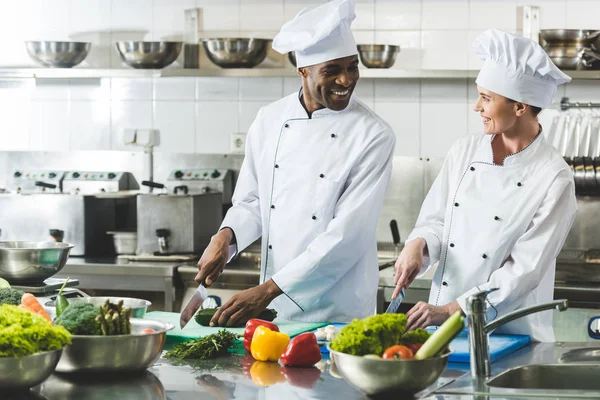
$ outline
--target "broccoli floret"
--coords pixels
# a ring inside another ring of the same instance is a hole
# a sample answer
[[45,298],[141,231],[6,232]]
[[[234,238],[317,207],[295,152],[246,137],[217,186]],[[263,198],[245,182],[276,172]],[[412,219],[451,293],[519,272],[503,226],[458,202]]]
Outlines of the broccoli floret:
[[67,329],[72,335],[102,335],[100,322],[95,319],[100,313],[98,308],[91,304],[82,302],[72,302],[54,322],[56,325],[60,325]]
[[355,320],[340,330],[330,345],[332,349],[344,353],[355,355],[359,355],[374,354],[381,355],[386,348],[399,343],[405,331],[407,320],[405,314],[379,314],[360,320]]
[[21,305],[21,299],[24,293],[23,291],[11,288],[0,288],[0,305],[4,304],[15,305]]
[[418,328],[418,329],[411,331],[405,333],[402,337],[400,344],[410,344],[417,343],[422,344],[428,339],[431,334],[422,328]]

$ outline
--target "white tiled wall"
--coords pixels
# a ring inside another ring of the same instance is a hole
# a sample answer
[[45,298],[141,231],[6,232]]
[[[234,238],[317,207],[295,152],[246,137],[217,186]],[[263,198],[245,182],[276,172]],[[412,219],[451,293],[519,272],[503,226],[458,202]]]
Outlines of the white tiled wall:
[[[161,130],[161,152],[229,153],[230,134],[247,131],[260,107],[299,89],[300,79],[289,78],[180,78],[140,79],[0,80],[0,150],[129,150],[122,143],[123,128],[156,128]],[[202,25],[206,36],[273,36],[284,22],[292,18],[304,7],[320,4],[325,0],[0,0],[0,67],[34,66],[24,49],[23,41],[29,39],[64,40],[84,40],[93,42],[91,53],[79,68],[124,68],[111,44],[117,40],[183,39],[183,9],[202,7]],[[540,7],[540,28],[600,28],[595,10],[600,8],[599,0],[357,0],[357,17],[353,24],[357,42],[400,44],[401,50],[393,69],[478,69],[482,63],[470,50],[471,41],[484,29],[492,27],[517,32],[517,5],[536,5]],[[443,156],[452,142],[464,134],[478,132],[481,121],[471,109],[475,98],[475,86],[466,80],[428,80],[362,79],[355,94],[393,125],[397,138],[396,155],[430,157]],[[560,90],[555,99],[565,94],[578,101],[600,101],[600,82],[573,82]],[[548,110],[541,115],[542,122],[549,121],[554,111]],[[215,68],[210,63],[202,67]],[[285,59],[282,64],[291,68]],[[182,67],[177,61],[173,67]]]

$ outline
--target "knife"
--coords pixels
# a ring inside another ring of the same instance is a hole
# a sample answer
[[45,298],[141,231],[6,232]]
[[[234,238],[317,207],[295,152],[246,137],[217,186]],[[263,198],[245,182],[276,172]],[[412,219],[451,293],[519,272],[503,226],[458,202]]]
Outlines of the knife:
[[208,296],[208,292],[203,281],[198,287],[193,295],[190,299],[180,315],[180,326],[182,330],[192,318],[196,312],[202,305]]
[[402,288],[399,294],[396,298],[392,300],[386,311],[386,313],[396,313],[405,296],[405,292],[404,288]]

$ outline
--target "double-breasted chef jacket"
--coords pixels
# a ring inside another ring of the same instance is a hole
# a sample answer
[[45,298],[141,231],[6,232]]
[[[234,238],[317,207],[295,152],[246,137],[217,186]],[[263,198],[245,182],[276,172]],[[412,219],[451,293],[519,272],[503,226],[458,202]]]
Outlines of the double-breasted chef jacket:
[[[492,136],[478,135],[462,137],[449,151],[440,173],[425,199],[415,228],[407,240],[422,237],[427,241],[428,255],[421,273],[439,261],[432,283],[429,304],[444,305],[457,300],[464,313],[468,296],[481,290],[500,288],[488,296],[488,321],[514,310],[553,300],[556,258],[572,225],[577,209],[572,171],[556,150],[539,134],[533,142],[521,151],[506,158],[502,166],[493,164]],[[500,327],[497,332],[531,335],[533,341],[554,341],[551,310],[526,316]]]
[[391,174],[395,137],[389,125],[353,96],[345,110],[335,111],[326,108],[315,111],[310,118],[300,101],[301,92],[288,96],[261,109],[248,132],[245,157],[233,196],[233,205],[224,219],[222,227],[230,227],[236,236],[236,246],[230,247],[230,256],[243,249],[262,236],[261,283],[271,278],[284,293],[273,301],[272,305],[283,319],[303,321],[349,321],[375,313],[378,276],[376,226]]

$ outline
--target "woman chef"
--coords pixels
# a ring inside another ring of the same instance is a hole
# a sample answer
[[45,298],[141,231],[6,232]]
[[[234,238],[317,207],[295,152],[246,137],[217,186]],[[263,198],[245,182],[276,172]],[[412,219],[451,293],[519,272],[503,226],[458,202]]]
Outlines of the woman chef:
[[[488,295],[488,321],[515,309],[553,300],[555,261],[570,229],[577,209],[572,172],[561,156],[543,137],[536,115],[550,105],[558,85],[571,79],[557,68],[538,44],[528,39],[491,29],[479,36],[473,44],[476,53],[485,61],[476,81],[479,95],[474,110],[481,115],[485,135],[465,136],[450,149],[440,173],[424,201],[416,225],[396,263],[394,298],[418,276],[439,261],[431,287],[429,303],[420,302],[408,312],[408,329],[442,324],[456,310],[466,311],[466,300],[472,293],[496,287],[500,289]],[[530,335],[533,341],[553,341],[552,312],[543,312],[526,316],[504,326],[497,331]]]

